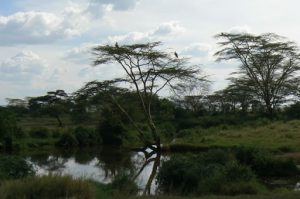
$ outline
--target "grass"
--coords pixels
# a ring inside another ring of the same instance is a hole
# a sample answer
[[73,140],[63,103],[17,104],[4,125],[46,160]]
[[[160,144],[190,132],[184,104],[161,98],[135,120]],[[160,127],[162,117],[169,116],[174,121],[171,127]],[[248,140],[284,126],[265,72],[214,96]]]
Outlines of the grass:
[[68,176],[51,176],[33,177],[29,177],[21,179],[15,180],[5,181],[1,184],[0,189],[0,199],[41,199],[39,198],[48,199],[94,199],[95,195],[92,187],[90,183],[86,181],[79,179],[74,179]]
[[[299,199],[300,195],[299,193],[287,193],[283,194],[277,194],[259,195],[249,195],[231,196],[211,196],[193,197],[185,197],[167,196],[161,196],[143,197],[128,197],[131,199]],[[121,199],[126,199],[124,198],[118,198]],[[116,199],[115,197],[114,199]]]
[[[46,116],[40,117],[32,117],[26,116],[28,117],[23,117],[18,119],[18,124],[22,129],[27,130],[31,129],[33,127],[45,127],[50,129],[54,129],[59,128],[57,120],[54,118]],[[62,116],[61,119],[64,125],[62,129],[75,127],[76,125],[72,122],[70,117],[66,116]],[[98,124],[97,121],[92,121],[88,123],[85,123],[85,126],[91,127],[95,127]]]
[[251,195],[225,196],[215,196],[213,195],[197,197],[183,197],[167,195],[169,196],[162,195],[154,196],[133,196],[126,193],[123,194],[119,193],[114,195],[115,190],[113,189],[111,185],[107,185],[95,182],[78,179],[74,179],[68,176],[49,176],[37,177],[38,176],[2,182],[0,188],[0,199],[73,199],[284,199],[298,199],[300,196],[299,192],[284,191],[268,193],[269,194]]
[[[181,130],[177,136],[175,143],[169,144],[165,144],[165,149],[172,151],[195,151],[204,150],[217,147],[222,148],[234,147],[242,145],[247,146],[252,146],[269,149],[274,151],[289,152],[293,152],[297,151],[300,152],[300,120],[265,122],[260,122],[259,120],[247,124],[231,126],[225,125],[205,129],[203,128],[193,128]],[[62,119],[66,125],[62,128],[57,128],[57,121],[53,118],[46,117],[42,118],[36,118],[26,117],[20,119],[19,124],[24,131],[28,132],[33,128],[45,127],[51,132],[57,131],[60,132],[66,132],[76,127],[70,120],[69,118],[65,117]],[[26,148],[36,148],[54,146],[58,139],[54,136],[50,136],[46,139],[34,138],[27,136],[14,141],[19,145],[21,149]],[[141,144],[136,138],[136,133],[129,131],[127,138],[124,142],[124,146],[137,147]],[[84,127],[95,127],[95,124],[85,124]]]
[[176,139],[176,145],[187,145],[191,147],[198,148],[225,147],[233,147],[243,145],[248,146],[252,146],[278,151],[287,152],[296,151],[300,151],[300,120],[286,121],[277,121],[267,124],[260,126],[253,125],[249,126],[236,127],[232,126],[223,126],[214,128],[204,129],[198,128],[188,129],[184,130],[183,135]]

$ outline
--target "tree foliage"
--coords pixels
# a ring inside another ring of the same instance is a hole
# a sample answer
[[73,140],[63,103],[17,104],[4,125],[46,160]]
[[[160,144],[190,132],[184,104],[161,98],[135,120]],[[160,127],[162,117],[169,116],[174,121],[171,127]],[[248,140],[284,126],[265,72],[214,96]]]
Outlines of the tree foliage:
[[[152,42],[152,43],[125,45],[101,45],[92,49],[95,56],[94,64],[95,66],[103,64],[116,63],[122,68],[125,73],[125,77],[118,78],[110,81],[98,82],[94,82],[90,85],[98,84],[98,90],[100,86],[110,89],[114,88],[109,85],[122,82],[132,86],[137,94],[144,115],[148,125],[151,130],[151,137],[158,147],[160,144],[160,138],[152,117],[152,109],[151,107],[153,100],[158,93],[165,88],[169,88],[175,90],[185,87],[183,86],[188,82],[202,82],[204,79],[199,68],[195,66],[190,66],[187,59],[177,57],[170,53],[159,49],[161,42]],[[129,116],[127,112],[117,100],[114,97],[112,92],[110,96],[111,96],[113,100],[124,113]],[[140,138],[144,140],[145,136],[143,131],[137,128],[140,134]],[[130,119],[133,123],[135,122],[131,119]]]
[[291,42],[280,36],[271,33],[259,35],[254,35],[243,33],[238,34],[226,33],[221,33],[215,37],[222,40],[219,44],[221,48],[215,55],[218,57],[218,60],[237,60],[241,63],[238,71],[233,74],[237,75],[230,80],[248,88],[248,91],[252,93],[257,97],[264,102],[266,108],[266,112],[271,116],[278,105],[286,100],[286,96],[294,95],[297,90],[299,82],[299,78],[297,75],[297,71],[299,71],[299,56],[298,49],[295,43]]
[[58,125],[62,128],[63,124],[60,117],[64,112],[68,112],[67,103],[68,105],[68,97],[67,93],[63,90],[55,90],[57,91],[53,91],[47,92],[47,94],[46,95],[32,98],[29,100],[29,108],[31,112],[36,113],[45,113],[52,117],[56,118],[58,122]]

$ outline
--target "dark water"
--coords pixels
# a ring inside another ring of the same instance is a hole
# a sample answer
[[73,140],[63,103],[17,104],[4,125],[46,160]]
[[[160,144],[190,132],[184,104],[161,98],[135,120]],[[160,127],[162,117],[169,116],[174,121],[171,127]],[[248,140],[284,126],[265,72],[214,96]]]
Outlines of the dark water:
[[[47,175],[51,173],[54,174],[69,175],[78,178],[90,179],[98,182],[107,183],[111,182],[116,175],[125,173],[133,175],[133,176],[137,174],[143,166],[146,160],[144,154],[140,152],[125,151],[118,148],[108,147],[103,147],[105,148],[74,150],[60,150],[54,149],[51,151],[33,151],[24,155],[28,161],[32,163],[38,175]],[[134,180],[141,190],[143,190],[147,182],[152,171],[154,162],[150,162],[149,164],[145,165],[144,169],[140,173]],[[155,180],[151,184],[151,193],[154,193],[156,189]],[[166,156],[161,156],[160,161],[167,158]]]

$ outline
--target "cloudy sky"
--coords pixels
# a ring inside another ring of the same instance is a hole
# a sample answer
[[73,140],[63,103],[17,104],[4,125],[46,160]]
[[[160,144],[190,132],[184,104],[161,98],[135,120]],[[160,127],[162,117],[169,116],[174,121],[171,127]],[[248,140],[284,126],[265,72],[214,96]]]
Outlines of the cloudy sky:
[[113,43],[117,41],[121,44],[152,41],[163,41],[164,47],[176,50],[180,56],[193,57],[192,61],[199,64],[214,83],[212,89],[216,90],[225,87],[228,74],[236,69],[236,63],[216,63],[212,55],[217,47],[214,35],[221,32],[249,32],[257,34],[268,32],[273,32],[300,43],[300,14],[299,10],[300,2],[295,0],[177,0],[41,0],[0,0],[0,104],[6,104],[5,98],[23,98],[27,96],[35,96],[44,94],[48,91],[59,89],[64,89],[68,92],[72,92],[79,88],[86,82],[97,79],[102,80],[122,75],[122,71],[116,67],[108,66],[90,67],[92,56],[89,48],[98,44]]

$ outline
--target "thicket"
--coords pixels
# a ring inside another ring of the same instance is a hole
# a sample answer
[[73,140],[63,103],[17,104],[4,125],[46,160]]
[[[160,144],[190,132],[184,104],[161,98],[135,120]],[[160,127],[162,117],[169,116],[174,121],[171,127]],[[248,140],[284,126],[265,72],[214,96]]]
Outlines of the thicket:
[[13,179],[22,178],[27,176],[31,176],[35,174],[35,171],[32,165],[28,162],[22,158],[17,156],[7,155],[0,155],[0,181],[6,180],[9,179]]
[[267,191],[266,187],[262,184],[260,179],[267,177],[294,177],[300,174],[295,162],[272,158],[272,154],[256,149],[244,147],[234,149],[234,151],[215,149],[199,155],[189,154],[174,155],[168,160],[163,163],[158,174],[157,179],[159,189],[162,193],[182,195],[205,195],[209,194],[226,195],[249,194],[253,194],[262,193]]

